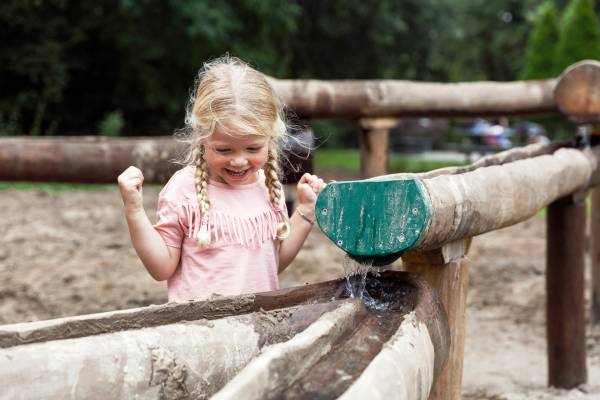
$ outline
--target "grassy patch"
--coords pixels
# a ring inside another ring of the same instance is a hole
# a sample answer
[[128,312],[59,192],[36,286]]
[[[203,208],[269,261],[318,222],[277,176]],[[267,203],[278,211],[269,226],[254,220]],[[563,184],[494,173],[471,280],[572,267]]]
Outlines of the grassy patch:
[[[314,152],[314,162],[317,169],[329,168],[344,169],[349,171],[358,172],[360,168],[360,151],[356,149],[319,149]],[[452,161],[427,160],[418,157],[395,154],[391,154],[389,162],[389,167],[390,173],[401,172],[423,172],[450,166],[463,165]]]

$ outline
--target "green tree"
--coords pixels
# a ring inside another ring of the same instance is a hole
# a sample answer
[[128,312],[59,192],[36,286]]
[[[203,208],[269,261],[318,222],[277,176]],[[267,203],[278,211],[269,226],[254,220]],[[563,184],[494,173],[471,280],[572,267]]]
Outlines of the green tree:
[[559,71],[574,63],[583,59],[600,59],[600,24],[594,10],[594,4],[592,0],[574,0],[570,2],[565,10],[560,26],[560,38],[558,44],[556,56],[556,66]]
[[448,73],[448,81],[494,80],[499,81],[515,80],[522,67],[523,50],[529,28],[526,17],[539,3],[539,0],[443,0],[449,12],[439,18],[445,28],[436,44],[439,48],[436,52],[437,64],[444,65]]
[[529,34],[525,56],[525,61],[523,69],[520,75],[520,79],[543,79],[555,77],[559,72],[556,67],[556,48],[559,37],[558,19],[556,9],[552,0],[547,0],[537,8],[532,18],[532,28]]

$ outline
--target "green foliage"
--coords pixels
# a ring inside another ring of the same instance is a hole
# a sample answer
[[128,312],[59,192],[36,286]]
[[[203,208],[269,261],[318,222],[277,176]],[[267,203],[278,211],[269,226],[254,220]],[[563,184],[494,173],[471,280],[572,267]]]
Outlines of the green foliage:
[[568,66],[583,59],[600,59],[600,24],[594,10],[594,4],[592,0],[572,0],[565,10],[563,18],[561,22],[560,35],[557,51],[557,68],[561,71]]
[[115,137],[120,136],[124,123],[122,112],[118,111],[114,111],[109,113],[103,118],[99,124],[98,129],[98,133],[103,136]]
[[515,79],[522,67],[523,49],[528,30],[527,14],[539,4],[539,0],[441,0],[444,14],[431,29],[439,31],[439,38],[434,42],[436,58],[434,64],[438,69],[447,71],[447,81],[463,81],[486,80],[506,81]]
[[[536,0],[386,0],[374,2],[359,0],[305,1],[267,0],[241,0],[234,2],[214,2],[207,0],[103,0],[75,2],[64,0],[6,0],[0,3],[0,37],[4,38],[0,51],[0,135],[15,134],[47,135],[60,134],[89,134],[109,123],[107,117],[115,109],[127,116],[118,130],[118,118],[111,117],[112,132],[123,131],[130,135],[168,134],[183,125],[184,111],[194,77],[203,62],[227,53],[240,57],[267,74],[282,78],[354,79],[367,78],[389,78],[442,81],[513,80],[521,68],[524,44],[528,28],[525,15],[540,3]],[[356,137],[355,130],[343,127],[339,133],[342,144]]]
[[556,9],[552,0],[547,0],[537,8],[532,19],[532,28],[528,37],[527,47],[525,57],[525,64],[521,75],[521,79],[545,79],[557,76],[560,71],[556,69],[556,47],[559,37],[558,19]]

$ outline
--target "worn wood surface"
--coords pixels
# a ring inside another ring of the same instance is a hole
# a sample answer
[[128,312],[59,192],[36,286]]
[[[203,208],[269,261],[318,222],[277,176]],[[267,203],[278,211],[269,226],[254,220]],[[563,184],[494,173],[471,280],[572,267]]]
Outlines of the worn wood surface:
[[595,60],[584,60],[568,67],[560,76],[554,91],[554,98],[559,110],[567,116],[571,121],[581,124],[596,124],[600,123],[600,62]]
[[283,341],[303,331],[324,315],[336,311],[339,307],[348,306],[348,300],[338,302],[320,303],[274,311],[230,316],[213,320],[200,320],[157,326],[152,328],[123,331],[74,339],[48,341],[0,349],[0,384],[2,391],[1,398],[11,399],[114,399],[155,398],[164,399],[207,398],[221,388],[245,365],[258,355],[262,349]]
[[[117,312],[125,319],[137,317],[137,325],[129,325],[129,329],[104,332],[89,330],[86,335],[71,339],[67,329],[62,337],[49,336],[28,344],[18,342],[0,350],[0,367],[0,380],[4,394],[11,398],[131,398],[135,397],[180,398],[204,398],[223,388],[216,398],[266,398],[279,394],[288,398],[313,399],[316,392],[320,398],[336,398],[341,394],[350,399],[364,399],[364,393],[377,393],[388,399],[426,399],[448,356],[450,341],[447,318],[442,306],[429,285],[415,274],[388,271],[366,280],[370,296],[385,306],[379,311],[367,311],[361,301],[348,299],[343,292],[346,283],[343,279],[267,293],[223,298],[211,302],[202,301],[149,307],[146,314],[159,314],[159,319],[166,317],[161,311],[174,311],[193,304],[195,311],[180,321],[156,325],[140,318],[141,310]],[[0,326],[0,330],[20,332],[24,337],[45,327],[57,326],[56,321]],[[98,318],[84,317],[91,326],[105,320],[106,314]],[[221,317],[205,312],[211,309],[221,310]]]
[[449,175],[462,174],[473,171],[480,168],[494,166],[498,166],[519,160],[522,160],[543,155],[551,154],[563,147],[570,147],[570,144],[566,142],[557,142],[549,145],[532,144],[522,147],[518,147],[494,154],[485,156],[473,163],[465,166],[453,166],[420,173],[397,173],[371,178],[371,180],[408,179],[410,178],[427,179],[442,175]]
[[557,80],[501,82],[436,83],[393,80],[281,80],[269,78],[270,82],[285,104],[301,117],[312,118],[349,118],[372,117],[433,116],[478,116],[551,113],[557,112],[552,93]]
[[[183,166],[172,161],[180,159],[187,149],[187,144],[179,141],[172,137],[112,138],[89,136],[76,137],[28,138],[27,137],[9,138],[0,138],[0,181],[68,182],[73,183],[116,183],[118,175],[131,165],[140,168],[144,175],[144,183],[165,183],[175,171],[179,170]],[[306,155],[306,149],[293,147],[286,156],[289,162],[282,163],[284,176],[282,180],[288,183],[296,183],[303,173],[312,171],[312,156]]]
[[[0,138],[0,180],[7,181],[71,182],[92,183],[116,183],[117,176],[130,165],[135,165],[143,171],[146,182],[165,182],[180,166],[168,163],[170,159],[175,158],[177,153],[177,142],[172,138],[128,138],[76,137],[30,138]],[[181,146],[178,151],[184,151]]]
[[[437,249],[445,244],[515,224],[532,217],[542,208],[559,198],[585,188],[592,183],[598,169],[598,148],[582,150],[562,148],[552,153],[508,162],[498,165],[483,166],[465,172],[444,174],[418,179],[405,175],[389,175],[364,181],[340,182],[323,191],[317,202],[317,219],[322,227],[321,204],[336,186],[353,185],[358,189],[362,183],[369,188],[370,205],[378,204],[378,207],[369,207],[366,201],[360,212],[330,219],[324,232],[335,241],[340,239],[336,232],[344,232],[348,235],[339,246],[350,253],[362,256],[380,255],[381,251],[393,248],[383,244],[410,237],[415,227],[409,224],[405,226],[412,232],[401,232],[408,221],[401,209],[405,205],[402,201],[404,194],[390,195],[384,188],[392,182],[421,182],[424,187],[421,196],[422,208],[431,210],[431,221],[420,229],[419,238],[410,248],[422,250]],[[339,193],[340,200],[331,204],[350,204],[352,199],[357,199],[362,196],[354,190],[346,190]],[[374,244],[376,239],[381,246],[362,249],[360,254],[343,243]],[[386,222],[369,225],[367,221],[379,221],[376,216],[386,212],[392,213]],[[374,202],[378,197],[383,197],[382,201]]]
[[[446,311],[450,330],[451,342],[448,360],[429,398],[431,400],[461,400],[462,378],[464,354],[465,322],[466,301],[468,285],[469,262],[464,253],[460,255],[452,251],[452,258],[448,259],[449,252],[444,252],[441,248],[425,252],[411,251],[403,256],[403,269],[420,274],[436,291]],[[465,251],[469,248],[469,243],[465,243],[462,247]]]
[[363,178],[367,178],[387,174],[389,165],[389,130],[396,125],[396,120],[383,118],[379,119],[366,119],[359,120],[359,138],[361,157],[360,173]]
[[591,262],[592,293],[591,295],[592,299],[591,312],[591,319],[594,324],[600,324],[600,187],[595,187],[591,192],[592,201],[590,238]]
[[587,381],[586,359],[585,316],[585,304],[584,295],[585,291],[584,276],[585,229],[586,225],[585,202],[573,200],[571,196],[554,202],[548,207],[547,216],[547,271],[546,271],[548,366],[549,385],[561,388],[572,388]]
[[446,243],[505,227],[525,220],[533,216],[542,208],[561,197],[586,187],[597,165],[595,160],[591,160],[583,151],[563,148],[552,154],[514,161],[498,166],[483,167],[463,174],[442,175],[422,180],[431,200],[432,218],[431,224],[421,242],[416,247],[422,249],[437,248]]
[[345,289],[341,281],[329,281],[321,283],[249,295],[226,297],[219,297],[212,300],[207,300],[179,303],[170,303],[133,309],[63,318],[51,320],[5,325],[0,325],[0,348],[61,339],[68,339],[135,329],[139,329],[202,319],[213,320],[230,316],[250,313],[258,311],[289,307],[309,301],[321,302],[342,296]]

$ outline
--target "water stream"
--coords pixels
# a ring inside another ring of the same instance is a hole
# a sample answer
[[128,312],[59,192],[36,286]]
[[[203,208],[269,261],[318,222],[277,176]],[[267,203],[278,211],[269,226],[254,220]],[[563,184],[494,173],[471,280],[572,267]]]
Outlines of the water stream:
[[361,299],[367,308],[372,311],[384,311],[389,310],[393,299],[386,295],[385,291],[382,286],[377,284],[377,280],[379,273],[385,271],[388,267],[374,267],[369,263],[362,263],[355,260],[346,255],[343,262],[344,273],[346,281],[346,292],[349,297]]

